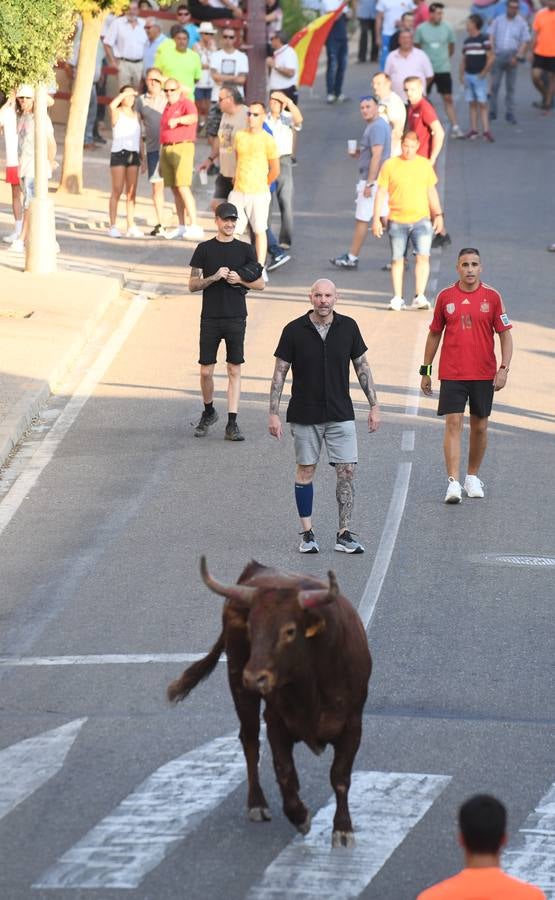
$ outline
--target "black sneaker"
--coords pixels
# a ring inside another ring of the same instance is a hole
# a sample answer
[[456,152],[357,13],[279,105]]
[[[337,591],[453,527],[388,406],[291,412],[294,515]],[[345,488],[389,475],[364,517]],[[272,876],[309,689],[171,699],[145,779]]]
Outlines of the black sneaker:
[[278,254],[273,255],[270,263],[266,267],[267,271],[272,271],[277,268],[287,263],[292,258],[289,254],[284,251]]
[[164,234],[164,229],[162,225],[160,224],[156,224],[153,229],[149,232],[149,236],[153,236],[154,237],[159,236],[163,236]]
[[206,436],[209,427],[213,425],[217,422],[219,417],[217,412],[214,408],[211,413],[203,412],[200,419],[195,428],[194,433],[194,437],[202,437]]
[[225,440],[234,441],[244,441],[245,439],[236,422],[232,422],[227,425],[225,429],[225,434],[224,436]]
[[98,133],[93,132],[93,139],[94,143],[101,145],[103,145],[107,144],[107,140]]
[[300,553],[309,553],[314,554],[319,552],[319,547],[314,535],[313,529],[308,530],[300,533],[302,538],[299,548]]

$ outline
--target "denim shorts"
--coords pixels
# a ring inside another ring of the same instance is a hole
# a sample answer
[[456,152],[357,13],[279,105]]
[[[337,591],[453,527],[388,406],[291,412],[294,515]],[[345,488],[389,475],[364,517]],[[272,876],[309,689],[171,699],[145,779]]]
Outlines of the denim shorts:
[[23,209],[25,210],[29,209],[31,200],[35,197],[35,178],[32,176],[23,176],[20,181],[23,197],[22,196],[23,204]]
[[488,78],[483,78],[476,74],[464,73],[464,94],[466,102],[488,103]]
[[404,257],[410,240],[417,255],[429,256],[431,252],[431,247],[433,235],[432,225],[430,219],[425,218],[420,220],[415,223],[401,223],[389,220],[388,231],[390,241],[392,260],[399,260]]
[[160,153],[158,149],[154,151],[147,151],[146,155],[147,159],[147,176],[150,181],[161,181],[162,179],[159,173],[159,163]]

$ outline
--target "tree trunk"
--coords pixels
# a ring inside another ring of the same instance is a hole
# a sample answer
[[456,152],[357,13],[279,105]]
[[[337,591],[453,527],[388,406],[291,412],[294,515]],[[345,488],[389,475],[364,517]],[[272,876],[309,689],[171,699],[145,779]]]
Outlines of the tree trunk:
[[64,146],[64,153],[59,192],[81,193],[83,186],[83,146],[87,116],[96,65],[96,57],[104,15],[93,16],[89,13],[82,12],[83,26],[76,72],[71,99]]

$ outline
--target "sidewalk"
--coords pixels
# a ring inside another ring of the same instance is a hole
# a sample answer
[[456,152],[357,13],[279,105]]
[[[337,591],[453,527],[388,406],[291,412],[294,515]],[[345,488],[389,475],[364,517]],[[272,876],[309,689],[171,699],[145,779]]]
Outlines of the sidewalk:
[[124,279],[68,272],[61,272],[47,276],[34,276],[16,271],[0,263],[0,277],[2,288],[0,303],[0,465],[4,464],[10,453],[44,405],[51,393],[61,381],[110,303],[118,297]]

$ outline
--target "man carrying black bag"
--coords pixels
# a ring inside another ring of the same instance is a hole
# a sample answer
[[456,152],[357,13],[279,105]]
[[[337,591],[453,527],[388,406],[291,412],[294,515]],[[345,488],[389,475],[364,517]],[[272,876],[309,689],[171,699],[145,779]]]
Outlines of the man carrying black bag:
[[238,216],[237,208],[232,203],[222,202],[215,210],[216,235],[213,239],[201,242],[194,251],[190,264],[189,291],[203,291],[200,333],[200,380],[204,409],[194,431],[195,437],[204,437],[210,427],[218,421],[218,414],[213,404],[214,385],[213,374],[220,342],[225,339],[228,380],[228,420],[225,430],[225,440],[244,441],[244,436],[236,423],[240,396],[241,366],[244,361],[244,341],[247,315],[246,294],[249,289],[263,290],[265,285],[262,275],[262,266],[258,263],[252,246],[235,238],[234,233]]

